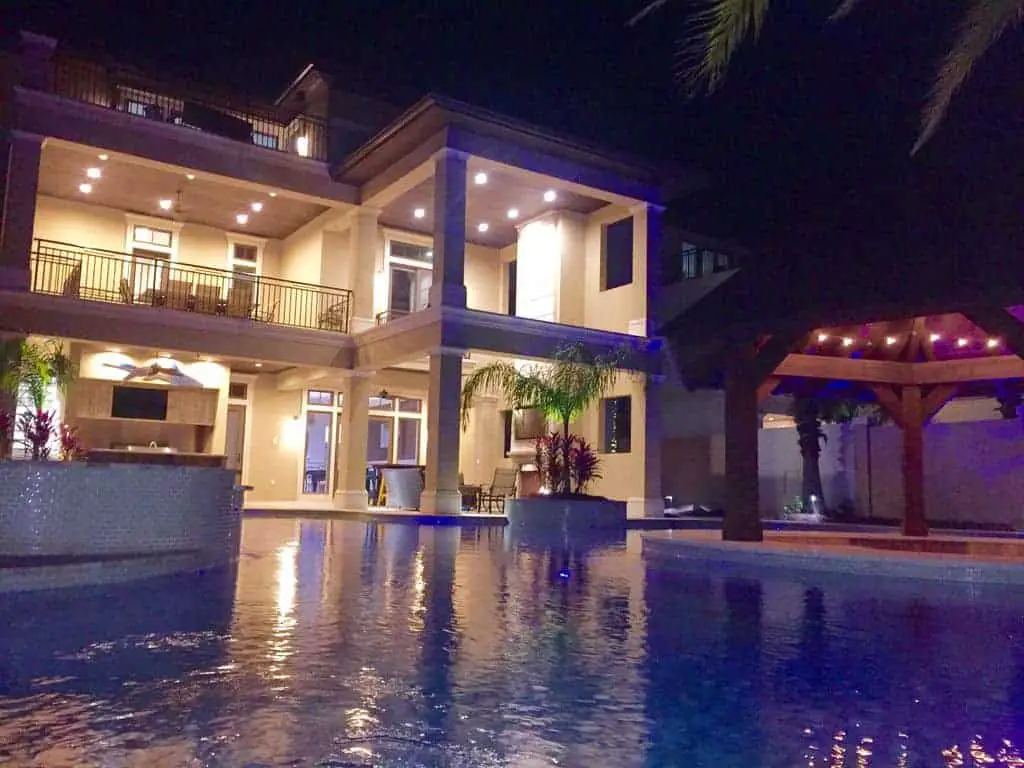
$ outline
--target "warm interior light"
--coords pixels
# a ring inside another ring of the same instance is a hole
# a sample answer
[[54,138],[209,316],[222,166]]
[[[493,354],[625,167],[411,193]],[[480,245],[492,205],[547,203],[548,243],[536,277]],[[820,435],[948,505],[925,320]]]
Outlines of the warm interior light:
[[893,336],[887,336],[885,340],[886,345],[890,346],[896,343],[897,339]]
[[277,192],[273,191],[271,191],[267,193],[272,198],[277,196]]
[[248,215],[244,213],[236,214],[236,220],[238,224],[243,225],[247,223],[248,219]]
[[96,167],[91,167],[86,170],[86,174],[88,178],[93,179],[98,179],[102,177],[102,172],[100,168]]
[[428,258],[432,258],[433,256],[433,252],[432,250],[428,250],[427,252],[426,250],[426,255]]
[[170,199],[160,199],[159,202],[159,207],[163,210],[167,211],[171,209],[173,205],[173,201]]
[[474,183],[478,185],[482,185],[486,184],[488,180],[488,175],[484,172],[477,172],[474,177]]
[[512,208],[508,210],[507,215],[508,218],[513,220],[518,218],[520,214],[518,208]]
[[418,219],[422,219],[425,217],[426,213],[425,209],[421,207],[416,207],[413,212],[414,218]]
[[251,204],[251,210],[256,213],[262,212],[263,208],[263,203],[258,201]]
[[185,178],[190,181],[195,179],[195,174],[191,173],[185,173]]
[[842,340],[842,344],[844,347],[848,347],[853,345],[854,341],[851,337],[844,337]]
[[826,342],[829,338],[827,334],[823,333],[819,333],[817,337],[817,342],[822,343]]
[[940,340],[941,339],[941,335],[937,333],[932,333],[929,337],[930,342],[934,343]]
[[105,153],[102,153],[98,155],[98,159],[101,161],[106,161],[109,159],[109,155]]
[[969,342],[966,338],[961,337],[957,339],[957,346],[961,348],[967,346]]
[[996,338],[991,338],[986,341],[986,346],[991,349],[999,346],[1000,341]]
[[296,138],[296,152],[303,157],[308,157],[310,153],[310,145],[308,136],[301,136]]
[[543,197],[544,201],[549,203],[554,202],[557,198],[557,193],[553,190],[548,190],[544,192]]
[[255,362],[253,367],[260,368],[264,365],[260,362]]
[[480,222],[477,228],[480,233],[485,233],[489,230],[489,226],[488,222]]
[[83,183],[79,185],[79,191],[84,194],[89,194],[92,190],[92,185],[88,183]]

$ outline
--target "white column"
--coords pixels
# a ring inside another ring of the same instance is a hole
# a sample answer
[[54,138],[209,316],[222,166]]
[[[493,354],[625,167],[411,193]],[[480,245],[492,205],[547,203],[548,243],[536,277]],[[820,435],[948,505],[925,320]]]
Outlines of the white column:
[[462,353],[458,351],[436,351],[430,355],[427,412],[428,439],[426,461],[426,485],[421,501],[421,511],[430,514],[458,514],[461,510],[461,498],[458,481],[459,469],[459,448],[461,435],[460,408],[462,377]]
[[643,387],[637,387],[637,391],[641,393],[640,413],[635,415],[642,417],[640,422],[642,442],[640,449],[643,464],[641,480],[642,484],[641,496],[637,498],[630,498],[627,507],[627,517],[632,518],[655,516],[661,516],[664,511],[664,501],[662,493],[662,456],[660,391],[661,387],[656,377],[649,376]]
[[378,219],[380,211],[376,209],[360,208],[352,213],[349,248],[351,287],[353,294],[353,333],[374,326],[376,274],[383,268],[383,252],[378,232]]
[[446,148],[435,156],[434,192],[434,210],[433,279],[430,294],[431,306],[466,307],[466,289],[464,283],[465,257],[467,155]]
[[42,137],[13,130],[6,145],[7,153],[2,160],[7,168],[2,224],[0,231],[0,289],[28,290],[30,282],[30,255],[32,247],[42,141]]
[[371,380],[367,375],[354,374],[348,378],[344,389],[337,448],[338,476],[333,501],[334,507],[347,510],[365,510],[367,506],[367,496],[365,484],[367,463],[368,417],[368,404],[371,388]]

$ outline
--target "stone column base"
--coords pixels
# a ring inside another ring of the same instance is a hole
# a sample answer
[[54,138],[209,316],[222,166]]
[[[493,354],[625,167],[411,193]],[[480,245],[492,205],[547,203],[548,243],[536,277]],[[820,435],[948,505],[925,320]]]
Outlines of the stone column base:
[[421,495],[420,512],[424,514],[449,515],[461,515],[462,497],[460,491],[440,491],[424,491]]
[[629,498],[627,501],[627,519],[635,519],[651,517],[664,517],[664,498]]
[[332,501],[332,505],[335,509],[350,511],[365,511],[368,506],[368,498],[367,493],[364,489],[345,491],[340,490],[335,492]]

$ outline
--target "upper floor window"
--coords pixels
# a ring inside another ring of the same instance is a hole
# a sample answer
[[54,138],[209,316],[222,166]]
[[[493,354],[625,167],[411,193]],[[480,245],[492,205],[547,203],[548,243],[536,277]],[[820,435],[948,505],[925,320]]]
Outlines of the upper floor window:
[[393,315],[402,315],[420,311],[428,308],[433,272],[433,251],[431,246],[396,240],[388,240],[388,263],[389,287],[388,310]]
[[257,238],[228,234],[228,269],[237,277],[244,280],[253,280],[261,274],[261,264],[264,241]]
[[600,421],[601,451],[607,453],[628,453],[631,449],[631,399],[628,395],[619,397],[605,398],[601,400]]
[[628,217],[602,227],[601,290],[608,290],[629,284],[633,281],[633,217]]
[[735,267],[734,259],[728,253],[699,248],[695,245],[688,243],[683,243],[679,255],[680,264],[679,275],[682,279],[691,279],[729,270]]
[[369,464],[394,464],[415,465],[420,463],[421,438],[424,433],[423,424],[425,414],[422,399],[395,397],[382,393],[369,398],[369,406],[367,460]]

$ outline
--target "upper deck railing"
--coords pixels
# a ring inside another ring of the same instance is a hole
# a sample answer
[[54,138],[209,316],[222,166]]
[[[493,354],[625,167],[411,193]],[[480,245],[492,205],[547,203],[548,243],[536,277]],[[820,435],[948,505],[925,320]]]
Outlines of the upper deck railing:
[[53,241],[38,239],[33,244],[30,288],[32,292],[100,302],[160,308],[267,323],[274,325],[348,333],[352,303],[351,291],[172,261],[155,257],[109,251]]
[[53,90],[57,95],[191,130],[197,130],[272,150],[323,161],[327,159],[327,128],[325,119],[282,108],[256,106],[160,84],[130,69],[59,55],[53,61]]

